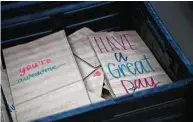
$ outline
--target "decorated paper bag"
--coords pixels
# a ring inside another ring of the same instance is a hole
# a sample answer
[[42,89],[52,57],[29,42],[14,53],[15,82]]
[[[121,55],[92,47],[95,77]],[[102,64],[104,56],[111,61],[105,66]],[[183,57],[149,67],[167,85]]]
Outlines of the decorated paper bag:
[[4,57],[12,93],[16,111],[17,119],[19,122],[32,120],[47,116],[85,105],[90,103],[89,98],[80,73],[72,53],[69,45],[64,31],[60,31],[55,33],[31,42],[24,44],[8,48],[3,50]]
[[90,41],[97,54],[103,69],[106,75],[111,87],[113,90],[114,95],[118,96],[126,94],[130,94],[134,92],[163,85],[171,82],[170,78],[167,75],[157,61],[149,49],[140,37],[135,31],[123,31],[121,32],[111,32],[109,33],[105,32],[95,33],[89,36]]
[[95,33],[94,32],[87,28],[83,28],[68,36],[68,40],[71,47],[80,71],[86,85],[87,89],[87,90],[96,95],[99,97],[101,97],[103,83],[104,81],[104,74],[101,68],[100,69],[100,64],[96,54],[91,45],[87,36],[93,33]]

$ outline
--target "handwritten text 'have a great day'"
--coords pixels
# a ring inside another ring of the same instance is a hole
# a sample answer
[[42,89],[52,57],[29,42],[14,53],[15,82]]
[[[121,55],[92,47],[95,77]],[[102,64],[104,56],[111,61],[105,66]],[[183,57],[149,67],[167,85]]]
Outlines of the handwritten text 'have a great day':
[[[134,61],[130,61],[128,58],[128,57],[123,56],[121,52],[119,53],[114,53],[114,56],[117,62],[110,62],[107,64],[107,68],[109,73],[113,78],[117,79],[125,76],[128,75],[132,76],[133,75],[143,74],[153,72],[155,72],[154,68],[151,66],[151,62],[149,60],[148,56],[144,55],[138,60]],[[93,37],[99,52],[99,53],[103,53],[115,51],[128,50],[136,50],[136,46],[135,44],[131,42],[131,39],[136,37],[131,37],[130,34],[127,34],[123,33],[121,34],[116,36],[116,37],[112,35],[111,36],[107,36],[101,35],[102,36]],[[152,77],[148,78],[140,79],[135,79],[132,81],[126,80],[122,80],[120,81],[122,85],[128,94],[128,90],[132,90],[134,88],[138,89],[150,87],[157,87],[160,82],[156,82]]]
[[[138,61],[130,62],[128,59],[128,57],[124,57],[121,52],[119,53],[115,53],[114,56],[117,62],[118,62],[118,65],[116,65],[117,63],[108,63],[108,70],[111,75],[115,78],[125,77],[126,76],[126,72],[132,74],[130,75],[134,75],[146,73],[153,72],[155,71],[151,65],[151,64],[148,57],[145,55],[139,60]],[[130,34],[125,34],[123,33],[116,37],[112,35],[110,36],[103,36],[93,37],[95,41],[97,47],[100,53],[110,52],[114,51],[127,50],[135,50],[136,45],[130,42],[131,38]],[[120,60],[123,60],[124,63],[122,64],[119,63],[123,62]],[[144,67],[147,66],[149,67]]]
[[[108,63],[108,70],[110,74],[111,74],[113,78],[119,78],[123,76],[124,77],[126,76],[126,72],[132,74],[130,75],[134,75],[146,73],[153,72],[155,71],[151,65],[151,64],[148,57],[145,55],[139,60],[132,62],[129,59],[128,61],[128,57],[124,57],[121,52],[119,53],[115,53],[114,56],[117,62],[118,62],[118,65],[116,65],[117,63]],[[136,45],[131,42],[132,38],[136,38],[137,40],[136,36],[130,36],[130,34],[128,33],[123,33],[116,36],[111,35],[105,36],[103,35],[95,37],[95,36],[93,37],[96,44],[96,48],[98,48],[99,52],[102,53],[115,51],[128,50],[136,50]],[[123,64],[122,61],[121,60],[123,60]],[[122,64],[120,64],[121,62]]]

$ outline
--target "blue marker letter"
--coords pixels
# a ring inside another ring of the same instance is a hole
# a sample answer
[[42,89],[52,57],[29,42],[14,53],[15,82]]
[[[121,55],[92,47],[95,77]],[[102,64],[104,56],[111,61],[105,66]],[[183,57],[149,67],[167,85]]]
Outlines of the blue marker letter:
[[120,73],[118,69],[113,70],[113,71],[117,70],[119,76],[117,77],[115,76],[110,68],[110,64],[111,65],[115,66],[116,65],[112,63],[108,63],[108,70],[111,75],[115,78],[120,78],[120,76],[121,78]]

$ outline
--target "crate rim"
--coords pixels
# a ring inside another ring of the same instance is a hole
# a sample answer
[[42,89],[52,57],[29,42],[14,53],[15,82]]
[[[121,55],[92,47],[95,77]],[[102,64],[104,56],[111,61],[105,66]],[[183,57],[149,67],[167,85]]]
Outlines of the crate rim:
[[73,109],[55,114],[48,116],[40,118],[41,119],[34,120],[31,122],[42,122],[55,121],[69,117],[70,117],[81,114],[82,113],[97,109],[104,107],[106,107],[112,105],[118,104],[122,102],[128,101],[132,101],[132,100],[141,98],[147,96],[152,95],[156,93],[162,92],[168,90],[174,89],[175,88],[179,88],[187,85],[191,83],[193,83],[193,78],[188,78],[184,80],[180,80],[174,83],[172,83],[157,87],[158,88],[153,88],[140,91],[133,94],[120,96],[118,97],[103,101],[92,104],[91,104],[84,106]]

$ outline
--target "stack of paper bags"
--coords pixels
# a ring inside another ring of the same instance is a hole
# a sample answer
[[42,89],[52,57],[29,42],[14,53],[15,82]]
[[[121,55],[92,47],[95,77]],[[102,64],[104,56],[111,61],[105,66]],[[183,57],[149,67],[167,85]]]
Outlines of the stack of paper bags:
[[170,83],[171,81],[167,74],[166,74],[153,55],[149,49],[140,37],[135,31],[124,31],[120,32],[104,32],[94,33],[89,36],[90,41],[98,57],[109,82],[115,96],[118,96],[126,94],[131,94],[137,91],[144,90],[144,89],[153,88],[162,85]]
[[[28,121],[37,119],[82,106],[98,102],[111,97],[111,95],[118,96],[126,94],[131,94],[137,91],[160,86],[171,82],[170,79],[161,67],[149,49],[140,37],[135,31],[109,32],[101,32],[95,33],[91,30],[87,28],[83,28],[70,35],[66,38],[65,32],[61,31],[28,43],[5,49],[3,50],[9,81],[5,70],[2,70],[3,76],[3,91],[5,94],[6,100],[12,111],[10,110],[13,121],[16,122]],[[105,89],[112,94],[104,94],[103,91]],[[16,112],[14,110],[14,104],[15,108]]]
[[9,48],[3,50],[7,71],[16,111],[17,119],[20,122],[24,121],[28,121],[51,115],[57,113],[62,112],[81,106],[85,105],[90,104],[90,101],[80,73],[67,40],[64,31],[61,31],[50,35],[28,43],[16,46]]

